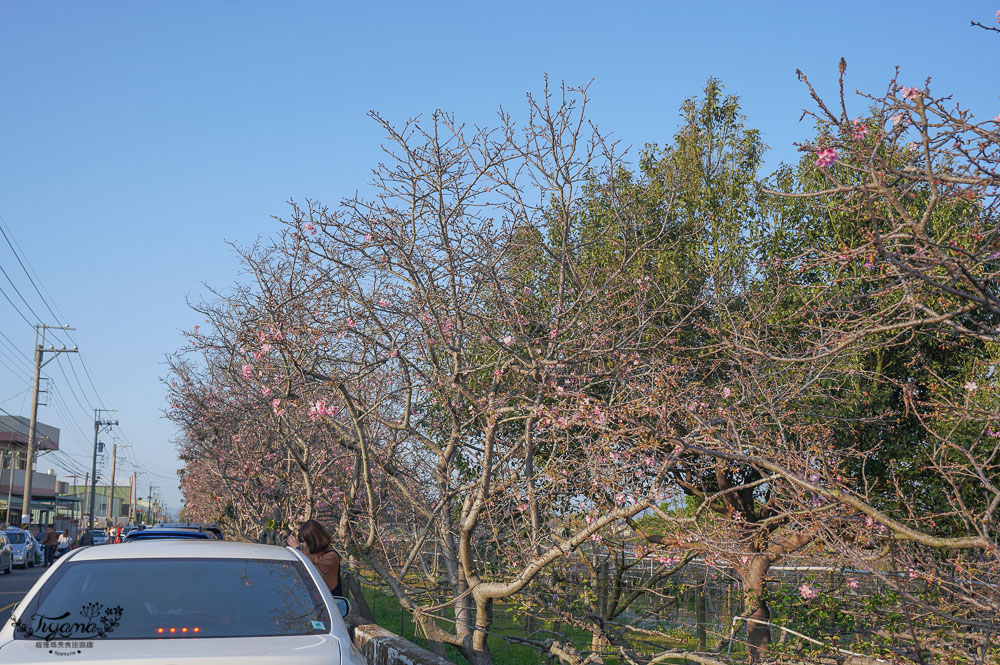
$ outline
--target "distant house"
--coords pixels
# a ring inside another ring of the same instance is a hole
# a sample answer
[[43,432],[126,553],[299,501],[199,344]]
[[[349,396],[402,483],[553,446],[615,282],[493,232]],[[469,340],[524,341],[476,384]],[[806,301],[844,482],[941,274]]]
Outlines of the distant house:
[[[148,523],[150,519],[150,505],[148,501],[131,495],[134,491],[127,483],[123,485],[115,485],[113,494],[109,485],[97,485],[95,489],[94,504],[94,523],[102,527],[118,524],[126,524],[133,520],[139,523]],[[82,485],[69,485],[65,494],[79,501],[79,509],[84,525],[89,523],[91,495],[91,487]]]
[[[0,416],[0,521],[15,525],[20,523],[27,463],[28,434],[31,420],[22,416]],[[66,483],[58,482],[54,471],[50,469],[47,473],[34,472],[32,476],[32,492],[30,508],[32,524],[49,524],[59,510],[72,508],[73,502],[64,498]],[[44,454],[49,451],[59,450],[60,429],[38,422],[36,426],[36,467],[44,463]]]

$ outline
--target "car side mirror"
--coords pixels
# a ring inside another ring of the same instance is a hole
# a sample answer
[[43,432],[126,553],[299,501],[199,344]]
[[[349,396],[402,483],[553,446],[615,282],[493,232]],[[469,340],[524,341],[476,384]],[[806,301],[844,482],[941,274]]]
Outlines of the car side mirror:
[[333,598],[339,610],[342,617],[346,616],[350,613],[351,605],[349,601],[346,597],[338,596],[334,596]]

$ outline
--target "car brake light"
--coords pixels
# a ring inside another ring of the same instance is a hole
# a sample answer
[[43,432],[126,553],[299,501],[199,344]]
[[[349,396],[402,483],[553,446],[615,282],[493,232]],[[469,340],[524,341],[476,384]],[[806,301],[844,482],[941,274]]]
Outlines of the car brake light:
[[[160,634],[168,633],[173,634],[178,632],[178,628],[174,627],[167,628],[159,627],[155,629],[157,633]],[[179,631],[181,633],[193,632],[194,633],[200,633],[200,627],[195,627],[191,628],[185,627],[181,627]]]

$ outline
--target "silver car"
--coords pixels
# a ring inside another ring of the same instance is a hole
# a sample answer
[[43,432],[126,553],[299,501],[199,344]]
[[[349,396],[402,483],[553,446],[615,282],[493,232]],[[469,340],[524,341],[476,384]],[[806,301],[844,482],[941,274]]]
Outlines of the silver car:
[[212,540],[157,540],[120,547],[83,547],[65,554],[35,583],[0,629],[0,662],[4,664],[70,662],[77,664],[133,663],[148,659],[158,663],[210,665],[365,665],[363,657],[351,642],[343,617],[349,609],[346,599],[333,597],[316,567],[302,553],[290,548]]
[[11,545],[6,536],[5,532],[0,532],[0,571],[2,571],[6,574],[10,574],[12,571],[14,563],[13,551]]
[[37,545],[37,541],[33,538],[29,532],[13,527],[2,531],[11,545],[13,553],[13,562],[15,566],[25,568],[34,566],[36,561],[36,554],[40,551]]

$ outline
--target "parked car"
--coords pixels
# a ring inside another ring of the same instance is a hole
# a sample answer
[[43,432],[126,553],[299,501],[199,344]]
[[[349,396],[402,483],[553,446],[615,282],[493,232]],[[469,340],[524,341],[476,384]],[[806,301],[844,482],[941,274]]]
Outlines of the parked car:
[[[300,552],[288,548],[237,542],[164,540],[136,543],[130,547],[80,548],[64,556],[32,587],[0,630],[0,662],[6,664],[55,662],[63,651],[73,663],[138,662],[146,658],[171,663],[318,665],[364,665],[364,659],[351,642],[342,616],[350,609],[346,600],[333,598],[315,566]],[[36,646],[49,638],[46,650]],[[58,623],[45,617],[62,617]]]
[[28,532],[15,527],[10,527],[3,531],[11,545],[13,552],[14,565],[22,568],[33,567],[36,562],[36,553],[40,553],[40,548],[32,535]]
[[93,541],[94,545],[103,545],[108,543],[108,539],[107,534],[103,531],[94,529],[93,534]]
[[4,571],[4,574],[9,574],[13,571],[14,561],[13,549],[10,542],[7,538],[5,530],[0,533],[0,571]]
[[201,540],[216,540],[213,536],[206,532],[195,529],[152,527],[144,530],[131,532],[128,536],[124,538],[123,542],[128,543],[140,541],[172,539]]
[[186,522],[182,523],[157,523],[155,528],[192,529],[208,533],[217,540],[224,540],[223,534],[221,529],[216,523],[199,523]]

